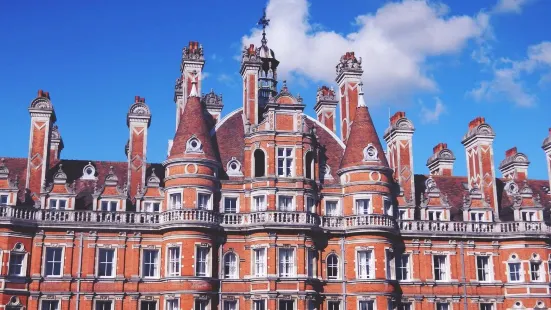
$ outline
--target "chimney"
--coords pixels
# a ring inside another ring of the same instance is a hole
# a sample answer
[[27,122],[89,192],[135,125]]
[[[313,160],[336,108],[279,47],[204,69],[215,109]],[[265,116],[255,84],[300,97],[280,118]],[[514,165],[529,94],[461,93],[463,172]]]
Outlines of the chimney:
[[314,107],[318,121],[323,124],[332,131],[336,133],[336,107],[338,102],[334,89],[326,86],[323,86],[318,88],[316,99],[316,104]]
[[151,115],[149,107],[145,104],[145,99],[139,96],[135,96],[134,102],[131,106],[127,115],[127,125],[129,129],[129,138],[127,146],[127,176],[130,198],[134,198],[138,191],[138,187],[142,187],[145,186],[145,177],[147,162],[146,152],[147,148],[148,127],[149,127],[151,120]]
[[495,137],[495,133],[490,125],[486,123],[484,117],[477,117],[469,123],[468,131],[464,136],[462,142],[465,148],[467,161],[468,183],[470,191],[475,187],[479,188],[484,199],[491,207],[494,213],[493,218],[498,219],[498,212],[497,193],[495,181],[496,177],[495,172],[493,153],[493,141]]
[[339,109],[340,113],[341,139],[345,144],[349,136],[351,123],[354,121],[356,110],[358,106],[359,92],[361,78],[363,71],[361,64],[361,58],[356,58],[354,52],[347,52],[341,57],[337,67],[336,65],[337,73],[336,82],[338,83],[340,100]]
[[433,154],[428,159],[426,164],[429,169],[431,175],[449,176],[453,176],[453,166],[456,158],[453,153],[448,147],[446,143],[438,143],[433,149]]
[[499,168],[502,174],[503,178],[508,180],[523,181],[527,179],[527,170],[530,163],[526,155],[518,152],[516,147],[513,147],[505,152],[505,159],[500,163]]
[[252,43],[249,47],[245,47],[242,55],[242,59],[240,71],[243,81],[243,113],[245,117],[245,124],[258,124],[259,120],[259,102],[258,81],[260,69],[262,68],[262,61],[259,54],[259,50],[256,49]]
[[549,186],[550,190],[549,189],[549,194],[551,194],[551,128],[549,128],[549,131],[548,136],[544,139],[542,147],[545,153],[548,171]]
[[415,129],[411,121],[406,116],[406,112],[398,111],[390,119],[390,125],[385,131],[384,136],[383,136],[387,144],[387,156],[390,168],[394,170],[394,178],[397,179],[404,193],[406,201],[413,202],[414,201],[414,181],[413,158],[412,140]]

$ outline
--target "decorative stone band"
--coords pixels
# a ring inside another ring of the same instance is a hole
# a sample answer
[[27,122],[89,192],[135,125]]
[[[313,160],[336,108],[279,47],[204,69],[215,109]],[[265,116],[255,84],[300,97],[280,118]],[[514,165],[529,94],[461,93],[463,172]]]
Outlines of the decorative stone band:
[[493,222],[449,222],[427,221],[399,221],[398,225],[402,235],[418,234],[420,235],[433,234],[437,233],[442,236],[449,235],[475,235],[481,237],[486,237],[491,234],[494,239],[497,235],[506,238],[521,238],[526,235],[540,235],[547,239],[551,233],[551,227],[543,222],[501,222],[497,223]]

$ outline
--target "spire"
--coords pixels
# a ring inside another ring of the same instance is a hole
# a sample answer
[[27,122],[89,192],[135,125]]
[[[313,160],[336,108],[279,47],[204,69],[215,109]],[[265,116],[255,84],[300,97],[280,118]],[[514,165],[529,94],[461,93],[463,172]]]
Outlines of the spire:
[[351,126],[350,133],[346,145],[345,153],[340,164],[340,169],[350,168],[357,166],[388,167],[388,163],[372,120],[367,107],[365,106],[358,106],[356,110],[355,118]]
[[358,107],[366,107],[366,105],[364,99],[363,84],[361,81],[358,86],[359,87],[358,94]]
[[261,25],[263,29],[261,44],[262,42],[262,46],[266,46],[267,45],[266,32],[265,33],[266,28],[269,24],[270,23],[270,19],[267,19],[266,14],[266,9],[264,9],[263,14],[258,23],[258,25]]
[[214,149],[211,140],[208,126],[203,115],[203,108],[195,86],[195,78],[192,82],[192,89],[187,103],[181,116],[169,155],[169,159],[184,158],[196,158],[216,160]]

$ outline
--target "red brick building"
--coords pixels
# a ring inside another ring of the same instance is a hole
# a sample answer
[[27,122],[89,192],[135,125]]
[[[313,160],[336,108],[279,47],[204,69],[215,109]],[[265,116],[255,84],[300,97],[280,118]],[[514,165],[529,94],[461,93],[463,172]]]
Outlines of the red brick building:
[[[243,50],[240,73],[243,79],[243,107],[221,118],[222,98],[212,92],[201,97],[201,74],[205,63],[202,46],[193,41],[183,51],[180,75],[175,85],[176,131],[164,163],[147,163],[147,143],[151,114],[144,98],[136,97],[127,114],[129,133],[126,163],[61,159],[63,144],[50,94],[41,90],[30,105],[30,133],[28,158],[4,158],[0,165],[0,309],[188,310],[224,309],[279,310],[339,309],[468,310],[545,309],[550,306],[550,180],[529,180],[527,156],[513,147],[496,169],[492,145],[495,133],[483,117],[477,118],[467,125],[462,139],[468,164],[468,176],[453,175],[454,154],[441,142],[427,162],[429,174],[414,174],[412,149],[414,126],[402,111],[395,114],[382,137],[377,134],[362,95],[362,62],[351,52],[336,60],[336,87],[320,87],[314,106],[312,98],[306,100],[316,113],[316,120],[306,115],[304,99],[293,95],[285,83],[277,88],[277,61],[264,36],[258,49],[253,44]],[[545,158],[551,168],[551,134],[543,142]]]

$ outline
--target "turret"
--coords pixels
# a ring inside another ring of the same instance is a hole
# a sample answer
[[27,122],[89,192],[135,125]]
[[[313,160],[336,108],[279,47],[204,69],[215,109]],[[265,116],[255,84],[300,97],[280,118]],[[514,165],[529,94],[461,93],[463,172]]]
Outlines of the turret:
[[182,75],[176,80],[175,89],[175,93],[174,100],[176,104],[176,126],[178,126],[180,118],[189,96],[191,89],[192,78],[196,80],[196,87],[199,94],[201,93],[201,88],[202,72],[205,62],[202,45],[198,42],[194,41],[190,41],[188,46],[182,49],[182,55],[180,71]]

